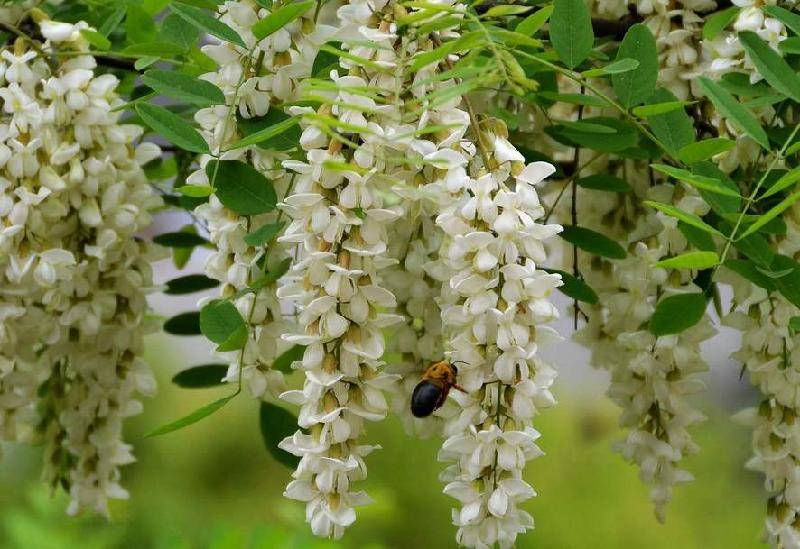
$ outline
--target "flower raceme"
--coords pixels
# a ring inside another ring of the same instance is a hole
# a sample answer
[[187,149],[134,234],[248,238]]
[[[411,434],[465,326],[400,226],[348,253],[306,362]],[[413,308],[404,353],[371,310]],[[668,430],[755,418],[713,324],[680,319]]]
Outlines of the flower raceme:
[[[242,136],[244,124],[282,111],[280,104],[298,99],[300,81],[310,75],[313,60],[319,46],[333,30],[331,26],[313,24],[309,13],[266,38],[257,40],[252,31],[253,25],[270,12],[252,0],[227,1],[219,6],[220,20],[236,31],[243,39],[245,47],[224,41],[203,46],[204,53],[217,62],[218,70],[201,76],[222,90],[227,103],[200,109],[195,116],[212,151],[222,161],[244,162],[266,176],[274,185],[279,196],[285,196],[294,178],[280,164],[288,154],[255,146],[230,148]],[[289,346],[279,338],[282,332],[292,329],[275,294],[277,282],[266,285],[253,292],[246,291],[257,279],[260,271],[276,269],[289,255],[289,250],[273,241],[253,245],[246,242],[247,235],[269,224],[282,224],[283,214],[274,212],[243,216],[225,206],[212,194],[208,202],[197,207],[196,214],[205,224],[215,248],[206,261],[206,275],[223,283],[220,298],[230,298],[232,294],[243,294],[232,301],[248,324],[248,340],[243,351],[224,353],[229,360],[229,369],[225,380],[236,383],[241,377],[253,397],[279,396],[286,388],[282,373],[268,366]],[[207,168],[214,157],[207,155],[200,160],[200,168],[188,178],[187,183],[202,187],[214,184],[215,170]]]
[[[301,458],[284,495],[306,502],[306,519],[315,535],[339,538],[356,519],[355,508],[371,501],[365,492],[353,490],[353,483],[366,477],[365,457],[378,447],[361,443],[365,421],[381,420],[388,411],[383,392],[396,378],[382,371],[385,344],[382,330],[400,319],[386,311],[396,307],[395,297],[383,284],[380,272],[395,262],[387,255],[387,225],[398,218],[400,209],[384,207],[381,194],[393,172],[387,163],[389,142],[380,138],[382,127],[395,121],[392,105],[356,93],[389,77],[396,61],[394,52],[395,26],[379,19],[394,15],[385,3],[372,4],[374,15],[366,3],[354,2],[340,6],[337,15],[344,48],[366,60],[373,69],[342,61],[342,66],[349,74],[330,73],[337,89],[329,104],[325,103],[314,112],[307,108],[296,109],[305,119],[300,143],[305,152],[305,161],[287,160],[282,164],[297,175],[292,192],[282,206],[292,219],[280,241],[299,245],[298,257],[278,295],[293,301],[298,309],[299,332],[283,336],[289,342],[307,345],[301,362],[296,364],[306,374],[302,390],[287,391],[281,398],[300,406],[298,431],[279,446]],[[346,138],[335,122],[325,122],[334,117],[352,134]],[[380,89],[395,89],[387,84]]]
[[561,283],[559,275],[551,275],[537,268],[546,258],[544,242],[560,231],[560,225],[536,222],[544,213],[534,188],[555,171],[552,165],[540,161],[525,166],[521,155],[509,144],[501,126],[494,134],[481,134],[473,127],[479,147],[486,147],[479,157],[470,146],[458,153],[442,177],[430,183],[440,191],[440,212],[436,220],[445,235],[440,252],[441,272],[446,273],[442,289],[442,323],[448,359],[459,362],[459,382],[468,393],[453,395],[459,406],[442,412],[448,414],[440,460],[451,463],[441,476],[446,483],[445,492],[458,500],[462,508],[453,510],[453,521],[459,528],[456,540],[468,547],[513,546],[517,535],[533,527],[533,518],[517,505],[536,494],[522,478],[526,462],[542,454],[536,442],[540,434],[531,425],[537,412],[556,403],[550,391],[556,372],[538,356],[539,346],[558,336],[544,324],[558,317],[558,312],[547,297]]
[[[142,411],[135,394],[152,395],[156,385],[142,357],[143,335],[154,327],[145,321],[145,295],[152,286],[151,261],[158,257],[148,245],[133,236],[151,223],[150,211],[161,203],[149,185],[141,166],[161,154],[155,144],[132,145],[143,132],[140,126],[119,123],[114,108],[123,102],[115,91],[118,81],[113,75],[95,75],[96,63],[79,31],[89,25],[43,21],[39,24],[45,43],[35,47],[22,37],[2,51],[0,89],[3,111],[0,148],[0,262],[2,291],[0,295],[0,389],[2,408],[0,431],[4,440],[26,441],[43,440],[45,447],[45,478],[54,486],[63,486],[71,495],[70,514],[90,509],[107,515],[107,500],[128,497],[120,482],[120,467],[133,461],[131,446],[122,441],[123,420]],[[56,53],[73,53],[61,60]]]

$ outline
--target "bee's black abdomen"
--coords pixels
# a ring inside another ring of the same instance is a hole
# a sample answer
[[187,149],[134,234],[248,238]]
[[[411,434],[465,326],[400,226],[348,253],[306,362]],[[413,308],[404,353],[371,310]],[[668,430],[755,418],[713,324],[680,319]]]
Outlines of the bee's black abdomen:
[[443,388],[430,380],[422,380],[415,388],[412,394],[411,401],[411,408],[412,414],[416,417],[426,417],[432,414],[440,400]]

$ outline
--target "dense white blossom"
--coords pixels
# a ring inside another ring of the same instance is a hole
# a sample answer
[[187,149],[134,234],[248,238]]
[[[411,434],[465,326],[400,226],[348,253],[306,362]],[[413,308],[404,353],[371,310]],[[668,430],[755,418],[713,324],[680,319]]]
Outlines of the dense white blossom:
[[320,91],[328,100],[314,112],[309,108],[294,108],[292,112],[305,117],[300,142],[306,153],[304,161],[286,160],[282,165],[296,174],[293,190],[282,206],[292,219],[280,241],[298,245],[298,256],[285,285],[279,289],[278,296],[291,299],[297,305],[299,332],[283,335],[286,341],[307,346],[302,360],[294,365],[306,373],[303,389],[285,392],[281,398],[300,406],[299,431],[281,442],[280,447],[302,458],[284,494],[288,497],[306,502],[306,519],[315,535],[338,538],[356,519],[355,507],[371,502],[365,492],[355,490],[351,483],[366,478],[365,456],[378,447],[360,443],[365,421],[381,420],[389,409],[383,392],[397,377],[383,372],[384,329],[401,319],[390,312],[397,304],[394,295],[383,285],[381,272],[396,262],[387,255],[387,225],[399,217],[400,209],[384,207],[382,195],[390,188],[404,157],[397,151],[407,143],[396,137],[409,129],[401,126],[396,94],[403,75],[394,46],[397,39],[394,4],[356,1],[343,4],[337,13],[342,48],[364,60],[361,64],[342,58],[340,70],[330,71],[334,91]]
[[79,34],[85,23],[73,25],[43,21],[40,30],[49,40],[42,45],[42,51],[69,51],[78,55],[45,59],[22,38],[0,52],[0,96],[4,113],[0,125],[0,270],[0,431],[5,440],[45,439],[45,479],[70,491],[71,514],[89,508],[107,514],[107,499],[128,497],[120,482],[120,467],[133,461],[131,447],[122,440],[123,419],[142,410],[135,394],[152,394],[156,385],[142,357],[144,334],[152,327],[145,320],[145,293],[152,287],[151,248],[134,235],[151,223],[150,211],[161,203],[148,184],[142,165],[159,156],[159,147],[149,143],[133,146],[143,129],[139,126],[119,123],[113,108],[124,102],[115,93],[118,82],[114,75],[95,75],[95,59],[79,53],[88,47]]
[[[299,82],[310,74],[314,58],[319,46],[333,30],[330,26],[313,24],[312,11],[259,42],[252,33],[252,26],[270,13],[253,0],[230,0],[219,6],[220,20],[235,30],[244,40],[245,48],[225,41],[203,46],[203,52],[219,64],[217,70],[201,77],[222,89],[227,103],[200,109],[195,116],[213,152],[223,160],[239,160],[250,164],[273,183],[279,196],[283,196],[294,180],[280,164],[289,154],[254,146],[226,150],[245,135],[242,128],[246,122],[257,123],[268,115],[278,114],[275,123],[284,115],[281,103],[298,99]],[[244,292],[267,271],[278,270],[290,251],[274,241],[253,246],[244,240],[247,235],[268,224],[285,222],[283,215],[274,212],[248,216],[240,215],[226,208],[214,194],[209,201],[196,209],[197,216],[204,224],[215,247],[206,262],[206,274],[222,283],[220,298],[230,298],[234,293],[241,296],[232,300],[249,326],[247,343],[244,350],[223,354],[230,364],[226,380],[236,382],[241,377],[252,396],[259,398],[269,395],[277,396],[286,389],[282,373],[269,367],[273,360],[289,346],[280,340],[280,335],[291,328],[275,295],[276,283],[264,285],[254,292]],[[200,168],[187,179],[190,184],[208,187],[210,178],[205,168],[211,156],[202,157]]]
[[[800,349],[790,325],[791,318],[800,315],[800,309],[781,295],[766,290],[741,279],[731,278],[730,282],[734,290],[734,310],[723,319],[724,323],[742,331],[742,341],[739,349],[732,355],[746,370],[752,384],[758,388],[762,400],[756,407],[745,409],[735,417],[753,429],[752,440],[754,454],[747,464],[748,468],[762,472],[768,497],[765,527],[768,539],[776,547],[800,547],[800,460],[798,420],[800,413]],[[795,206],[788,210],[786,216],[787,232],[778,243],[778,251],[790,257],[800,252],[800,210]]]
[[438,155],[449,160],[430,185],[438,190],[440,209],[436,221],[445,233],[437,264],[430,269],[443,280],[441,300],[443,333],[447,358],[458,367],[458,381],[467,393],[451,392],[458,405],[444,410],[446,437],[439,459],[451,463],[440,477],[446,482],[445,493],[457,499],[462,507],[453,510],[453,523],[458,527],[457,542],[469,547],[513,546],[518,535],[533,527],[533,518],[517,505],[536,494],[522,477],[526,462],[542,454],[536,443],[539,435],[531,423],[538,411],[555,403],[550,390],[556,372],[538,356],[539,346],[557,337],[553,330],[543,325],[559,315],[548,298],[561,279],[540,269],[546,257],[543,243],[561,230],[560,225],[546,225],[536,221],[544,214],[535,187],[555,171],[552,165],[540,161],[525,165],[523,156],[509,143],[503,125],[497,122],[492,132],[471,128],[475,142],[440,143]]
[[[680,334],[655,336],[646,328],[658,300],[671,295],[700,291],[691,281],[688,271],[671,271],[654,265],[659,260],[687,250],[687,244],[674,219],[644,208],[639,197],[675,204],[687,211],[703,215],[707,208],[699,197],[687,188],[664,185],[648,186],[648,177],[640,171],[630,170],[627,179],[633,183],[635,195],[612,198],[606,208],[597,203],[583,208],[582,224],[623,240],[629,254],[625,259],[600,261],[599,265],[581,263],[581,273],[599,293],[599,304],[589,310],[589,322],[576,335],[576,340],[591,348],[593,365],[608,370],[611,376],[608,394],[622,409],[620,425],[628,430],[627,437],[614,446],[624,457],[640,468],[640,477],[649,487],[657,518],[662,521],[675,485],[692,480],[691,474],[680,468],[682,458],[699,450],[687,429],[704,418],[693,406],[689,397],[705,388],[699,374],[708,368],[700,354],[700,343],[715,334],[707,318]],[[595,200],[583,193],[581,201],[590,204]]]

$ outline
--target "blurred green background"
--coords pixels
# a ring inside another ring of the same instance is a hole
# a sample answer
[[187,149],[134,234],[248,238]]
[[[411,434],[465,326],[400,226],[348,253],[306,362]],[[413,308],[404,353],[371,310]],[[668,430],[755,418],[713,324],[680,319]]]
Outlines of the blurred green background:
[[[221,396],[226,389],[185,390],[169,384],[170,376],[185,365],[167,351],[175,340],[151,339],[149,361],[159,376],[159,395],[146,403],[146,413],[130,421],[127,439],[135,444],[138,462],[124,469],[124,484],[133,495],[130,501],[113,503],[111,522],[89,516],[74,519],[65,515],[66,497],[52,496],[38,481],[40,458],[38,450],[7,446],[0,474],[0,548],[142,548],[369,548],[454,547],[454,529],[450,519],[451,499],[443,495],[437,477],[442,465],[435,460],[439,441],[408,439],[398,420],[392,417],[368,430],[369,442],[379,442],[384,448],[368,457],[369,479],[362,485],[377,502],[359,510],[358,520],[339,543],[315,540],[308,532],[301,503],[285,500],[281,494],[290,472],[266,453],[259,432],[257,402],[242,395],[221,411],[184,430],[156,438],[142,440],[142,433]],[[686,462],[697,481],[679,488],[664,526],[657,523],[635,469],[610,450],[611,443],[622,435],[616,427],[616,409],[601,397],[561,386],[557,390],[559,405],[541,416],[537,423],[545,456],[530,463],[528,478],[540,495],[526,505],[536,519],[536,529],[519,539],[518,547],[557,548],[761,548],[763,497],[759,475],[744,470],[749,444],[747,429],[730,423],[730,410],[704,409],[710,419],[695,431],[703,451]]]

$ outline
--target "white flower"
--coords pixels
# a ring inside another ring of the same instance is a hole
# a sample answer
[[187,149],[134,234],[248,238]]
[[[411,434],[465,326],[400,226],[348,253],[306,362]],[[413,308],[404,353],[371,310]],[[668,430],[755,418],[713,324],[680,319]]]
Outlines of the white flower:
[[[443,281],[441,303],[442,330],[449,359],[458,363],[458,382],[469,395],[453,395],[461,410],[444,409],[446,438],[438,459],[452,463],[442,476],[449,481],[444,492],[460,501],[461,508],[453,511],[453,521],[459,528],[456,538],[460,544],[471,547],[512,546],[518,535],[533,527],[533,518],[516,506],[536,494],[521,478],[527,462],[543,454],[535,442],[539,435],[530,423],[539,410],[555,403],[549,390],[555,376],[553,370],[538,357],[539,336],[548,332],[542,324],[559,316],[547,298],[560,281],[560,277],[539,271],[538,263],[547,259],[543,242],[561,230],[558,225],[546,226],[537,221],[544,215],[536,189],[555,169],[543,161],[524,166],[524,159],[499,128],[481,138],[481,146],[490,145],[482,154],[491,159],[494,170],[482,165],[482,155],[458,153],[468,161],[437,165],[444,173],[430,184],[438,193],[439,211],[436,222],[444,234],[438,261],[428,269]],[[449,115],[450,119],[465,120],[465,116]]]
[[[607,394],[621,409],[620,425],[628,431],[626,438],[614,445],[623,457],[639,467],[641,480],[648,485],[657,518],[663,521],[675,485],[692,480],[691,475],[680,468],[682,459],[698,451],[688,429],[705,418],[691,405],[690,396],[705,388],[698,374],[707,368],[700,352],[700,343],[714,334],[707,317],[681,334],[656,337],[646,329],[658,299],[678,293],[700,291],[692,283],[692,273],[685,271],[664,271],[653,264],[667,254],[678,254],[687,249],[688,243],[671,218],[652,212],[636,212],[632,219],[621,212],[617,224],[609,228],[602,224],[613,204],[582,211],[581,224],[621,239],[630,253],[625,259],[615,260],[610,268],[603,273],[593,273],[588,256],[580,271],[593,287],[602,289],[598,306],[589,310],[590,322],[575,337],[591,348],[593,365],[606,369],[611,373],[611,381]],[[666,185],[642,186],[635,189],[635,201],[648,198],[671,203],[680,195],[680,207],[704,216],[704,205],[689,187],[674,188]],[[629,178],[633,182],[640,176],[634,172]]]
[[[799,309],[779,294],[769,294],[761,288],[741,279],[733,280],[734,302],[738,307],[723,319],[723,323],[742,331],[741,347],[731,355],[747,370],[751,383],[759,389],[761,400],[758,407],[744,410],[736,415],[736,419],[752,428],[753,455],[746,467],[764,473],[764,485],[768,495],[766,521],[767,536],[772,544],[779,547],[796,547],[800,538],[797,521],[800,516],[800,430],[796,419],[800,413],[800,375],[797,368],[800,363],[800,348],[796,343],[796,336],[790,331],[789,320],[800,313]],[[792,256],[800,250],[800,225],[798,221],[798,209],[796,205],[788,209],[786,217],[786,237],[779,242],[778,249],[783,255]]]
[[40,28],[43,36],[47,39],[53,42],[75,41],[79,38],[81,30],[89,28],[87,23],[81,22],[74,24],[45,20],[40,23]]
[[[142,157],[137,157],[132,143],[142,132],[118,123],[116,77],[93,75],[94,60],[88,56],[67,57],[52,69],[34,51],[14,52],[4,49],[5,75],[0,91],[7,119],[0,126],[0,151],[5,152],[0,168],[0,209],[7,224],[0,235],[0,349],[0,434],[4,440],[28,442],[43,438],[46,456],[44,478],[54,486],[65,486],[72,500],[67,511],[73,514],[88,509],[107,515],[108,499],[125,499],[128,493],[121,487],[121,466],[133,462],[132,448],[122,440],[123,420],[142,411],[136,394],[151,395],[156,384],[141,357],[144,335],[154,327],[145,321],[147,306],[144,295],[152,288],[150,261],[157,257],[150,246],[134,237],[151,223],[150,211],[161,203],[144,176]],[[41,31],[55,49],[61,41],[74,41],[72,51],[80,53],[87,45],[77,40],[86,23],[69,24],[42,21]],[[152,144],[150,158],[159,153]]]

